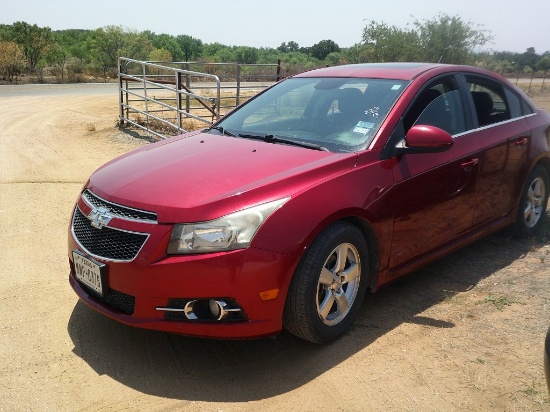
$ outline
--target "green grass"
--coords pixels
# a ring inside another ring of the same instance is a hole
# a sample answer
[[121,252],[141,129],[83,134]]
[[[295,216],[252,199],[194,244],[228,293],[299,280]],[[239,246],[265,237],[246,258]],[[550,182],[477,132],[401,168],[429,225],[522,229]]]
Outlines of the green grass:
[[511,306],[512,304],[519,303],[521,302],[519,302],[504,296],[490,296],[477,302],[475,303],[478,304],[492,303],[497,309],[501,311],[507,306]]

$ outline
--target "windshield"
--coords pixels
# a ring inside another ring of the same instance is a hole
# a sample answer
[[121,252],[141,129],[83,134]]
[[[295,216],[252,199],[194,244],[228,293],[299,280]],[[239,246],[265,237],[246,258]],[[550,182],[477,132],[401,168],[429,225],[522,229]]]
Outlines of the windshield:
[[230,114],[209,132],[244,138],[259,138],[272,143],[293,144],[337,152],[351,152],[364,149],[370,144],[383,120],[405,87],[406,81],[379,79],[342,78],[291,78],[276,85]]

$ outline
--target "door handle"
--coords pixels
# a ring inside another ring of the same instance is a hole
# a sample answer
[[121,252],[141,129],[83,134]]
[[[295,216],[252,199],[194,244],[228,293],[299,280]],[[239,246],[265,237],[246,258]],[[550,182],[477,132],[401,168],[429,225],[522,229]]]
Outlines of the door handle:
[[478,158],[475,158],[467,162],[461,164],[461,168],[462,167],[464,171],[469,171],[480,162]]
[[527,143],[528,139],[527,137],[522,137],[524,138],[521,138],[514,143],[516,147],[520,147]]

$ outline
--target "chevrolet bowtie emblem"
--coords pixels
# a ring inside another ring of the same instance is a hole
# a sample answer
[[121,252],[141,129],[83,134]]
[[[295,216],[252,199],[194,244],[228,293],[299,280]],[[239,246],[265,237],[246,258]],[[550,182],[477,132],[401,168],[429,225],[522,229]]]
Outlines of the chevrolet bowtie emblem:
[[108,225],[113,216],[108,208],[104,207],[99,207],[92,210],[88,216],[91,222],[91,225],[96,228],[101,229],[104,225]]

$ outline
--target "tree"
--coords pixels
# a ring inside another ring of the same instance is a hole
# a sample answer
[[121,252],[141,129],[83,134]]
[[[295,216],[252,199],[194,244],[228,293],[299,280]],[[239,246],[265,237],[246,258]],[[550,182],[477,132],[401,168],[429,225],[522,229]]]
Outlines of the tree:
[[11,34],[12,28],[10,25],[0,24],[0,40],[7,41],[11,41]]
[[236,62],[242,64],[255,64],[258,59],[258,51],[256,48],[248,47],[239,47],[235,50],[234,54]]
[[101,65],[106,68],[117,67],[119,57],[126,57],[131,59],[146,60],[153,49],[152,43],[146,35],[133,31],[124,29],[120,26],[106,26],[108,27],[98,29],[94,32],[92,46],[93,49],[96,54],[96,58]]
[[[163,34],[157,35],[153,33],[147,32],[143,32],[151,41],[154,48],[168,51],[170,54],[170,59],[174,61],[181,61],[183,58],[183,52],[181,47],[175,37],[167,34]],[[169,61],[168,59],[163,61]]]
[[22,50],[16,43],[0,40],[0,74],[2,78],[12,82],[14,76],[20,75],[23,70],[25,63],[24,55]]
[[370,57],[372,53],[372,47],[369,45],[360,44],[356,44],[343,51],[343,59],[346,63],[353,64],[365,63],[370,61]]
[[440,14],[434,19],[414,22],[420,43],[420,55],[424,61],[431,62],[441,62],[457,64],[463,64],[470,63],[472,60],[474,49],[484,45],[493,39],[489,31],[482,29],[480,25],[475,26],[470,22],[465,22],[458,16],[449,16],[445,14]]
[[339,65],[342,58],[342,54],[338,52],[333,52],[326,56],[325,61],[328,65],[333,66]]
[[226,47],[219,49],[216,53],[214,57],[214,62],[221,62],[226,63],[235,62],[236,60],[235,54],[232,48],[226,46]]
[[309,55],[298,51],[285,53],[281,56],[281,60],[283,71],[283,76],[286,76],[295,73],[301,72],[307,70],[313,69],[319,67],[319,62],[313,58]]
[[25,22],[20,21],[14,23],[9,32],[10,39],[20,46],[22,49],[29,68],[34,69],[39,61],[44,55],[53,43],[53,38],[51,29],[48,27],[41,28],[36,25],[37,24],[31,25]]
[[205,60],[212,62],[215,61],[215,57],[216,55],[219,51],[228,47],[220,43],[213,43],[209,44],[205,44],[203,47],[202,56]]
[[276,49],[284,53],[289,52],[299,51],[299,46],[297,42],[291,41],[290,41],[287,43],[284,42]]
[[546,55],[544,55],[540,58],[538,62],[537,61],[536,69],[542,71],[543,73],[543,82],[541,88],[542,89],[544,89],[544,84],[546,79],[547,73],[550,69],[550,54]]
[[401,29],[397,27],[371,21],[363,30],[363,42],[372,47],[373,57],[376,61],[416,61],[439,62],[462,64],[472,62],[474,49],[484,45],[492,40],[490,32],[469,22],[464,22],[459,16],[449,16],[445,14],[441,14],[434,19],[421,21],[415,21],[412,29]]
[[289,41],[287,44],[287,52],[294,52],[298,51],[300,47],[299,46],[297,42],[293,41]]
[[192,37],[187,35],[177,35],[176,40],[183,54],[182,56],[184,61],[189,62],[194,58],[198,58],[201,54],[203,45],[201,40]]
[[81,66],[92,61],[91,48],[90,40],[94,31],[88,30],[70,29],[54,32],[55,42],[69,53],[69,55],[79,60]]
[[534,47],[528,47],[525,52],[517,56],[517,63],[518,69],[522,70],[527,67],[535,68],[537,64],[540,57],[536,53]]
[[318,43],[312,46],[309,51],[312,56],[320,60],[324,60],[330,53],[339,52],[340,48],[334,41],[330,40],[323,40]]
[[45,56],[46,61],[49,65],[58,66],[61,72],[61,81],[64,82],[64,72],[66,63],[69,56],[69,53],[67,49],[58,44],[54,45],[56,46],[51,47]]
[[163,62],[171,62],[173,59],[171,54],[169,50],[163,49],[158,49],[156,48],[151,51],[148,60],[152,61]]
[[401,29],[395,26],[389,26],[384,23],[379,23],[371,20],[363,30],[363,40],[364,44],[370,47],[373,61],[383,62],[396,61],[418,61],[418,52],[420,48],[420,41],[418,35],[414,30],[406,29]]

